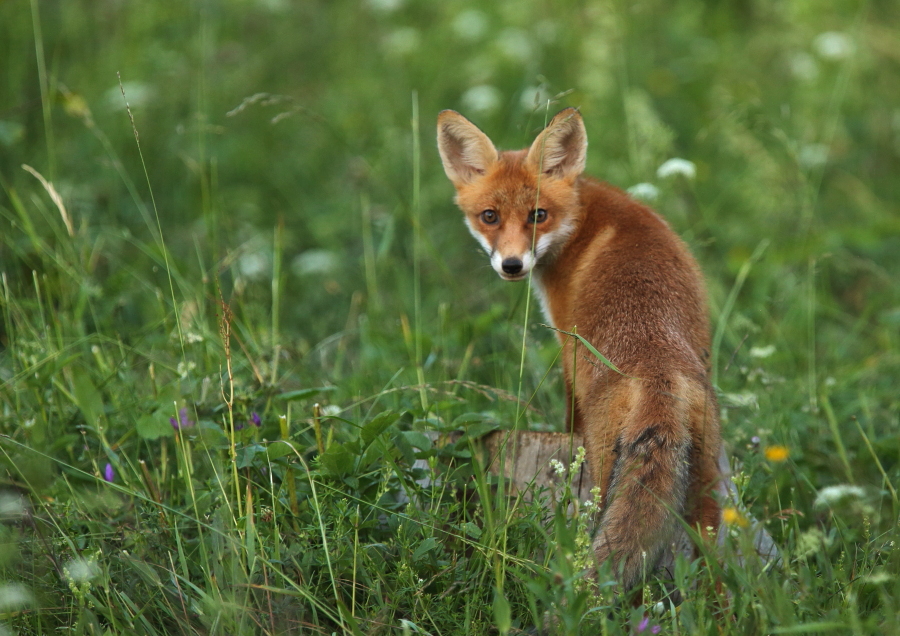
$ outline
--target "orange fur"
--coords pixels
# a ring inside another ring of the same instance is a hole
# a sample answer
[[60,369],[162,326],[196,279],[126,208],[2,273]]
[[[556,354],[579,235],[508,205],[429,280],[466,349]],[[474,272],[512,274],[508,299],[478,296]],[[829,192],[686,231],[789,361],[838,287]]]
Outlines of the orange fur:
[[683,242],[656,213],[616,188],[583,176],[587,139],[580,113],[568,108],[556,115],[527,151],[498,152],[484,133],[455,111],[443,111],[438,117],[438,144],[445,170],[457,190],[456,200],[471,231],[491,257],[492,266],[504,280],[522,280],[530,271],[546,317],[560,330],[575,330],[623,372],[615,373],[580,347],[573,363],[571,338],[558,334],[569,355],[563,354],[568,397],[574,396],[574,412],[568,413],[568,426],[583,433],[591,476],[603,493],[603,514],[594,547],[599,563],[610,558],[615,572],[625,587],[635,586],[654,568],[681,516],[704,536],[716,536],[721,512],[711,493],[720,476],[717,461],[721,443],[716,399],[707,374],[710,341],[702,274]]

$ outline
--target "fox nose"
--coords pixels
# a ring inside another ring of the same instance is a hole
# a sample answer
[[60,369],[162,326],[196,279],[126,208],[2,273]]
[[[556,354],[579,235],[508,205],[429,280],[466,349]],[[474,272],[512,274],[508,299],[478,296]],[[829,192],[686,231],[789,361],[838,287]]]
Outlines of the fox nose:
[[512,257],[503,259],[501,266],[504,273],[513,276],[519,274],[523,268],[523,262],[519,258]]

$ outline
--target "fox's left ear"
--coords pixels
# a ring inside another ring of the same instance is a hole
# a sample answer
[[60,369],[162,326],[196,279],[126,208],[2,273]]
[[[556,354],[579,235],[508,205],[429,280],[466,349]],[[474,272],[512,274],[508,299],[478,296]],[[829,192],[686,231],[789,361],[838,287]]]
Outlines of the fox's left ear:
[[535,140],[527,154],[526,163],[542,174],[563,179],[575,179],[584,171],[586,162],[587,136],[583,121],[578,111],[573,108],[567,108],[557,114]]

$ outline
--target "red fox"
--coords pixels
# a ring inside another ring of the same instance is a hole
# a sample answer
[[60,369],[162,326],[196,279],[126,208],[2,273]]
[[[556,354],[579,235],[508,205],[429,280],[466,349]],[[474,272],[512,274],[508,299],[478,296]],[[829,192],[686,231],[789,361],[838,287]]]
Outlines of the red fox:
[[625,588],[632,588],[652,572],[681,518],[707,539],[715,539],[722,512],[712,492],[721,475],[717,462],[721,444],[717,400],[707,375],[710,343],[703,276],[685,244],[659,215],[618,189],[582,175],[586,160],[587,138],[582,116],[570,107],[557,114],[527,150],[498,152],[487,136],[459,113],[447,109],[439,114],[437,125],[439,153],[470,231],[488,253],[492,267],[504,280],[524,280],[530,273],[545,316],[556,329],[576,331],[618,368],[616,373],[581,348],[573,360],[573,339],[557,333],[569,354],[563,354],[568,406],[567,425],[584,436],[588,468],[602,495],[602,517],[593,547],[598,564],[610,559],[614,573]]

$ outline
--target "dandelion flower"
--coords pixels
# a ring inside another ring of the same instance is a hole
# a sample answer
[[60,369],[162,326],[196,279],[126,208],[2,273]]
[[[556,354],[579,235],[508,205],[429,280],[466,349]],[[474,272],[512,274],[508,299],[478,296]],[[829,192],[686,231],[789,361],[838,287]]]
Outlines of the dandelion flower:
[[722,518],[725,523],[730,526],[747,527],[749,524],[748,520],[734,507],[727,507],[722,510]]
[[786,461],[790,455],[789,449],[787,447],[779,445],[766,447],[764,451],[765,456],[768,461],[778,463]]

